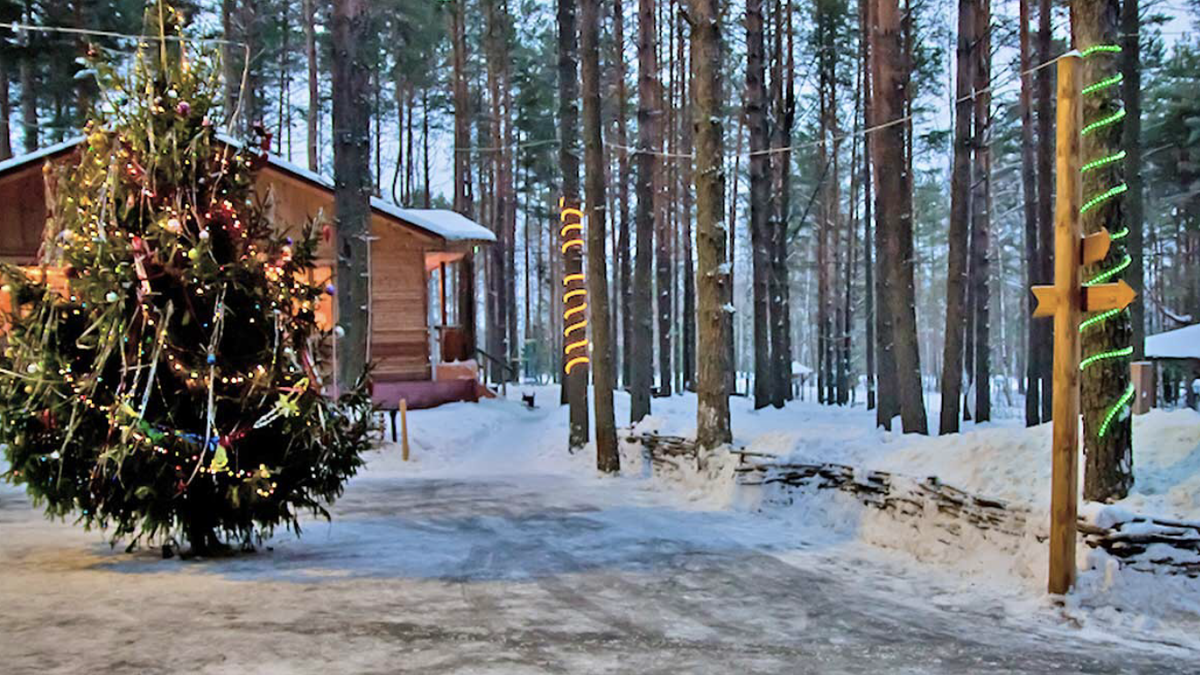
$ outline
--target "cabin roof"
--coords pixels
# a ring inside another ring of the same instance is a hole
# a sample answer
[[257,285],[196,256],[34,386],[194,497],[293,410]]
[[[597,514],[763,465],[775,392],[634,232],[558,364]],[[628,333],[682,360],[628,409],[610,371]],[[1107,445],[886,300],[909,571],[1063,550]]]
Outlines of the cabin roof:
[[71,151],[85,139],[81,135],[40,149],[31,153],[21,154],[0,162],[0,174],[6,173],[11,170],[19,168],[34,162]]
[[[372,196],[370,202],[373,211],[389,219],[428,233],[450,242],[471,242],[488,243],[496,241],[496,236],[491,230],[453,211],[441,209],[416,209],[404,208],[387,199]],[[71,151],[84,141],[84,137],[78,136],[47,147],[0,162],[0,175],[38,161]],[[268,152],[267,159],[270,167],[305,181],[329,192],[331,197],[335,186],[330,178],[286,161]],[[224,133],[219,133],[215,136],[220,142],[241,149],[244,143]]]
[[1145,341],[1145,354],[1148,359],[1200,359],[1200,324],[1194,324],[1181,328],[1152,335],[1146,336]]

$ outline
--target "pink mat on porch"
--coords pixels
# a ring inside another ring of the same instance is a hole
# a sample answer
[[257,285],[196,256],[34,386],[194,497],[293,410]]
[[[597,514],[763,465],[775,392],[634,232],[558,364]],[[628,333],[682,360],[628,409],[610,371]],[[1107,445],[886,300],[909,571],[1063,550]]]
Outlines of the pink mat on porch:
[[374,381],[372,385],[372,396],[375,403],[385,410],[393,410],[398,408],[401,399],[406,399],[408,409],[421,409],[434,407],[447,403],[459,401],[477,402],[481,394],[479,383],[473,379],[451,379],[436,381]]

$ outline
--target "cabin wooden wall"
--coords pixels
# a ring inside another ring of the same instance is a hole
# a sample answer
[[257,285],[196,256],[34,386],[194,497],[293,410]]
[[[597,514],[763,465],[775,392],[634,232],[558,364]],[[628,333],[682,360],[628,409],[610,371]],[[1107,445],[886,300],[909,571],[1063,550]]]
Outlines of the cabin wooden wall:
[[47,213],[46,208],[44,181],[41,161],[0,177],[0,260],[23,265],[35,264],[45,227]]
[[432,378],[429,349],[429,336],[427,326],[428,304],[423,247],[415,246],[408,233],[376,217],[372,225],[373,234],[379,238],[372,243],[371,258],[372,335],[370,357],[377,363],[375,374],[380,380],[427,380]]
[[[402,226],[377,214],[372,217],[371,270],[371,359],[376,365],[374,376],[381,380],[431,380],[428,324],[428,298],[426,286],[425,251],[441,242],[417,230]],[[328,192],[303,180],[268,167],[261,172],[257,188],[261,197],[267,200],[270,218],[282,227],[300,228],[310,218],[316,219],[322,212],[327,220],[333,217],[333,200]],[[322,241],[318,250],[319,264],[336,272],[335,241]]]
[[[424,232],[375,214],[372,219],[372,312],[371,357],[376,363],[375,375],[379,379],[402,380],[428,380],[432,378],[429,348],[425,252],[443,246],[444,242]],[[0,178],[0,261],[29,265],[35,262],[46,224],[46,206],[42,162],[34,162]],[[307,221],[322,216],[331,223],[334,210],[333,197],[327,189],[269,166],[260,172],[256,188],[266,207],[268,217],[281,228],[297,234]],[[335,236],[322,241],[318,250],[318,282],[324,282],[332,270],[336,274]]]

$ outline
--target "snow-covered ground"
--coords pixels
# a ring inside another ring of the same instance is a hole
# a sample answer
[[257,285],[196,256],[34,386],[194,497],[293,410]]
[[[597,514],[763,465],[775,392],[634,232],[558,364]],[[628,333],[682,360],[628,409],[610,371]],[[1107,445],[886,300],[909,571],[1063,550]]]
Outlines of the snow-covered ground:
[[[1115,588],[1084,590],[1064,608],[1047,601],[1038,581],[1017,573],[991,574],[987,570],[1012,567],[1013,550],[974,548],[969,541],[932,561],[881,535],[884,516],[843,502],[780,507],[748,502],[731,480],[729,463],[717,462],[711,474],[654,478],[633,447],[627,447],[621,477],[599,476],[591,452],[565,453],[566,417],[553,388],[516,387],[509,396],[535,391],[539,407],[529,411],[514,400],[451,405],[409,414],[412,461],[402,462],[397,446],[386,443],[333,509],[333,523],[310,522],[301,540],[279,534],[266,551],[227,560],[188,562],[111,550],[99,534],[44,520],[18,489],[0,484],[0,673],[17,673],[644,672],[1184,672],[1195,668],[1197,644],[1186,615],[1191,590],[1154,577],[1124,589],[1133,598],[1170,590],[1176,613],[1120,610]],[[1006,444],[1042,483],[1036,446],[1021,451],[1025,430],[1004,425],[964,433],[958,440],[903,437],[874,430],[869,412],[796,403],[783,410],[752,411],[746,399],[733,400],[736,442],[763,452],[901,469],[910,474],[942,473],[947,481],[985,492],[989,475],[1012,467],[972,470],[959,464],[992,462],[999,467]],[[1172,430],[1175,445],[1139,462],[1148,477],[1141,507],[1184,508],[1187,503],[1171,465],[1197,468],[1200,416],[1157,413],[1137,423]],[[655,400],[650,425],[673,434],[694,429],[695,399],[686,396]],[[1007,495],[1037,504],[1036,488]],[[628,399],[618,394],[618,420],[626,420]]]
[[[924,518],[899,522],[893,514],[863,507],[855,499],[839,493],[791,494],[775,501],[737,487],[724,476],[714,481],[707,476],[679,475],[673,483],[693,499],[716,505],[757,511],[765,515],[897,551],[960,578],[965,585],[986,584],[1035,602],[1044,598],[1048,550],[1051,424],[1026,429],[1017,417],[965,428],[964,433],[940,437],[891,433],[875,428],[873,414],[862,407],[842,409],[795,401],[782,410],[753,410],[749,399],[733,399],[735,443],[751,451],[797,462],[830,462],[892,472],[918,479],[930,476],[978,496],[996,498],[1031,509],[1032,517],[1022,538],[982,534],[930,513]],[[1121,567],[1117,560],[1080,542],[1077,553],[1080,569],[1075,592],[1066,599],[1065,611],[1074,621],[1104,630],[1140,634],[1200,646],[1200,580],[1174,575],[1145,573]],[[1171,411],[1156,410],[1134,418],[1135,489],[1126,499],[1109,506],[1080,501],[1080,513],[1105,526],[1134,514],[1200,522],[1200,414],[1186,409]],[[677,397],[658,407],[642,427],[681,436],[694,433],[694,402],[687,397]]]

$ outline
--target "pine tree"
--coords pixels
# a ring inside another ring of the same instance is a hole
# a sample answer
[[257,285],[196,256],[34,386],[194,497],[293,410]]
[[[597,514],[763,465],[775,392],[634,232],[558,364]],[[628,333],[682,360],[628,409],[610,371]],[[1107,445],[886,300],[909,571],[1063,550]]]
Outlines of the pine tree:
[[650,413],[650,402],[653,377],[653,322],[652,265],[655,215],[653,201],[654,189],[659,162],[657,153],[661,143],[661,113],[656,52],[656,24],[653,0],[638,0],[638,89],[636,174],[635,185],[636,200],[635,219],[636,235],[633,277],[633,328],[631,354],[630,394],[631,398],[630,421],[636,423]]
[[[1080,152],[1086,169],[1082,176],[1083,200],[1081,219],[1084,234],[1091,234],[1103,227],[1111,228],[1112,244],[1105,259],[1084,269],[1084,285],[1118,281],[1132,261],[1127,248],[1128,228],[1125,211],[1126,171],[1121,155],[1124,118],[1119,81],[1120,74],[1119,3],[1115,0],[1074,0],[1071,13],[1073,46],[1084,53],[1081,69],[1083,129]],[[1133,331],[1128,311],[1093,315],[1081,332],[1082,367],[1080,393],[1085,458],[1083,498],[1093,501],[1110,501],[1125,498],[1133,484],[1132,426],[1128,404],[1135,392],[1130,380],[1129,358],[1133,354]]]
[[945,337],[941,386],[941,409],[939,433],[946,434],[959,432],[961,394],[963,379],[963,344],[966,327],[966,294],[969,227],[971,207],[972,157],[971,117],[976,61],[973,57],[977,42],[976,25],[977,0],[960,0],[958,4],[958,19],[955,90],[954,151],[951,180],[951,207],[949,227]]
[[332,114],[333,128],[340,130],[334,136],[335,211],[337,220],[339,326],[345,334],[338,341],[338,384],[348,385],[360,379],[365,371],[369,340],[368,272],[371,175],[369,171],[369,109],[366,103],[368,72],[362,46],[369,19],[368,6],[363,0],[337,0],[333,5]]
[[723,167],[723,130],[718,110],[722,95],[721,72],[722,64],[721,23],[717,0],[689,0],[689,17],[692,25],[691,60],[694,99],[692,123],[695,131],[696,162],[695,167],[697,259],[696,287],[697,295],[697,351],[701,356],[697,376],[697,445],[706,450],[732,441],[727,371],[731,366],[726,360],[727,325],[731,318],[727,309],[731,296],[731,281],[726,250],[726,234],[723,228],[725,179]]
[[[577,63],[578,40],[575,0],[557,0],[558,101],[559,151],[559,168],[561,175],[561,207],[577,209],[580,202],[578,142],[579,86]],[[570,407],[569,447],[573,451],[586,444],[589,430],[588,395],[588,367],[579,364],[568,371],[564,370],[568,361],[563,350],[564,380],[563,392]],[[583,272],[582,253],[578,247],[562,249],[563,279],[579,279]],[[564,319],[564,339],[576,341],[583,337],[577,332],[568,336],[565,330],[576,325],[583,327],[577,320],[567,324]],[[568,290],[565,282],[562,287],[564,295]],[[559,305],[563,296],[559,295]]]
[[903,55],[902,13],[897,0],[876,0],[871,28],[873,59],[873,99],[879,120],[892,125],[877,133],[873,148],[875,169],[879,191],[879,230],[883,244],[879,261],[886,264],[885,301],[891,320],[890,338],[896,378],[896,397],[905,433],[927,433],[927,421],[924,406],[916,323],[913,257],[913,176],[908,168],[910,153],[906,151],[906,124],[893,123],[905,117],[906,105],[909,101],[910,63]]
[[606,255],[606,197],[600,109],[599,36],[600,0],[580,0],[580,48],[582,79],[583,124],[587,227],[587,247],[588,313],[594,345],[593,358],[595,430],[598,469],[611,474],[620,470],[620,463],[615,428],[613,397],[616,370],[611,347],[612,337]]
[[[362,462],[359,454],[370,446],[370,402],[363,386],[344,386],[340,401],[323,394],[322,335],[314,312],[323,295],[335,290],[311,283],[319,234],[310,224],[294,240],[274,230],[254,192],[255,173],[265,162],[257,150],[237,150],[217,141],[212,121],[219,118],[219,74],[207,56],[193,57],[178,40],[180,15],[161,3],[147,9],[147,34],[159,36],[143,42],[129,76],[100,61],[95,64],[107,110],[89,121],[80,157],[57,170],[52,214],[46,235],[44,263],[64,270],[65,290],[47,286],[14,267],[4,267],[5,289],[14,299],[7,347],[0,359],[0,438],[11,467],[4,477],[25,487],[53,518],[77,511],[85,527],[111,528],[112,538],[165,538],[181,530],[195,553],[210,552],[282,524],[298,532],[301,509],[328,516],[323,504],[337,497]],[[260,127],[258,142],[265,148],[270,138]]]
[[319,133],[320,99],[315,25],[316,21],[315,0],[302,0],[302,18],[305,41],[305,57],[307,77],[308,103],[306,114],[306,140],[307,164],[310,171],[319,171]]
[[[1053,259],[1054,237],[1053,209],[1054,187],[1054,129],[1052,87],[1054,68],[1044,67],[1035,72],[1034,93],[1036,98],[1037,158],[1038,272],[1038,284],[1053,284]],[[1052,419],[1053,397],[1052,357],[1046,356],[1053,354],[1053,334],[1050,325],[1031,332],[1031,359],[1036,354],[1041,393],[1041,420],[1046,421]],[[1035,61],[1041,65],[1051,60],[1052,36],[1052,0],[1038,0],[1038,28]],[[1043,324],[1034,320],[1033,324]]]
[[[1038,188],[1033,107],[1033,77],[1027,72],[1032,66],[1032,50],[1030,25],[1030,16],[1033,0],[1019,0],[1019,66],[1022,72],[1020,90],[1022,191],[1024,222],[1025,286],[1031,287],[1037,284],[1039,277],[1038,202]],[[1040,361],[1045,356],[1036,349],[1042,342],[1041,333],[1049,329],[1046,321],[1027,321],[1025,344],[1025,418],[1027,427],[1040,423],[1042,390]],[[1031,292],[1026,297],[1025,310],[1030,317],[1037,303]]]
[[991,161],[991,0],[980,0],[975,17],[976,48],[974,52],[974,170],[971,203],[971,224],[969,277],[972,288],[974,341],[975,422],[989,422],[991,405],[990,310]]
[[771,330],[772,322],[770,313],[771,241],[768,226],[770,203],[769,191],[770,187],[769,123],[767,116],[764,33],[762,0],[746,0],[746,86],[745,113],[749,134],[749,228],[751,237],[752,259],[754,371],[754,405],[757,410],[768,406],[771,401]]

